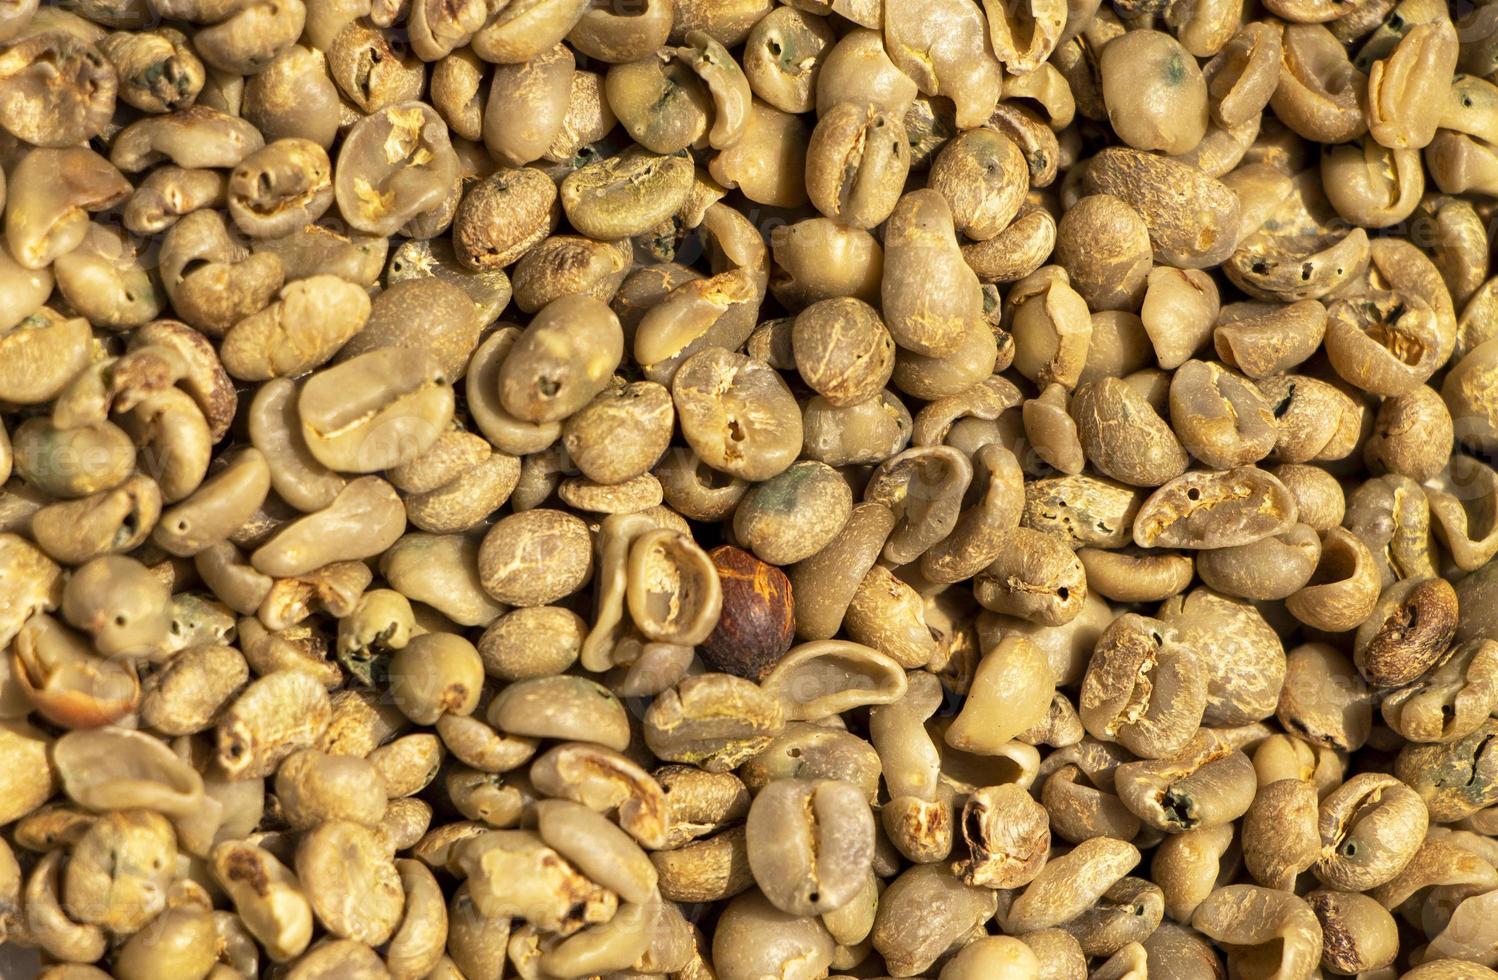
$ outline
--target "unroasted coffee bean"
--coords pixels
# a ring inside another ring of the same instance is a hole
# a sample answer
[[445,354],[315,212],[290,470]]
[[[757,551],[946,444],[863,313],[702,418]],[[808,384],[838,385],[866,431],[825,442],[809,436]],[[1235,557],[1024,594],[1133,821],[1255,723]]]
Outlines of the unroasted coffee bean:
[[672,392],[684,439],[710,467],[749,480],[764,480],[783,471],[800,451],[802,440],[802,414],[781,377],[762,362],[719,348],[707,348],[685,361],[672,382]]
[[478,556],[478,570],[486,591],[500,601],[519,606],[539,606],[571,594],[585,581],[592,567],[590,538],[586,525],[573,515],[549,509],[537,509],[512,515],[494,526],[486,535]]
[[1457,615],[1457,594],[1444,579],[1407,579],[1386,590],[1372,614],[1358,630],[1354,643],[1354,658],[1365,678],[1377,686],[1397,686],[1418,678],[1445,654],[1455,634]]
[[855,227],[871,228],[890,216],[899,200],[909,166],[910,150],[901,118],[877,106],[850,101],[838,104],[821,115],[807,148],[807,190],[813,204],[827,217]]
[[1087,168],[1084,183],[1089,191],[1111,194],[1138,210],[1148,226],[1157,261],[1181,268],[1206,268],[1224,261],[1237,245],[1239,203],[1225,185],[1191,166],[1129,148],[1109,148],[1100,153]]
[[1200,471],[1184,474],[1157,490],[1142,503],[1134,522],[1134,541],[1142,547],[1158,546],[1192,548],[1228,547],[1252,542],[1287,529],[1294,520],[1297,506],[1286,488],[1270,474],[1251,466],[1227,471]]
[[1206,673],[1164,623],[1127,614],[1114,621],[1101,636],[1086,675],[1078,704],[1080,718],[1091,734],[1102,740],[1116,740],[1136,754],[1146,757],[1167,757],[1177,753],[1196,732],[1207,698]]
[[1417,0],[631,0],[0,0],[0,935],[2,968],[49,978],[698,978],[938,977],[948,980],[1180,980],[1231,977],[1493,980],[1498,892],[1498,293],[1490,237],[1498,179],[1498,7]]
[[1159,486],[1179,476],[1186,468],[1188,457],[1175,433],[1139,393],[1122,380],[1109,378],[1080,386],[1073,396],[1071,412],[1077,424],[1078,437],[1089,459],[1104,474],[1135,486]]
[[722,609],[715,627],[701,646],[704,661],[711,669],[758,680],[768,673],[790,647],[794,636],[794,600],[790,581],[781,570],[738,548],[724,544],[710,553],[722,588]]
[[875,822],[862,793],[850,784],[837,781],[814,782],[784,779],[772,783],[756,796],[746,821],[748,858],[758,886],[780,910],[801,915],[837,910],[852,900],[862,886],[873,861]]

